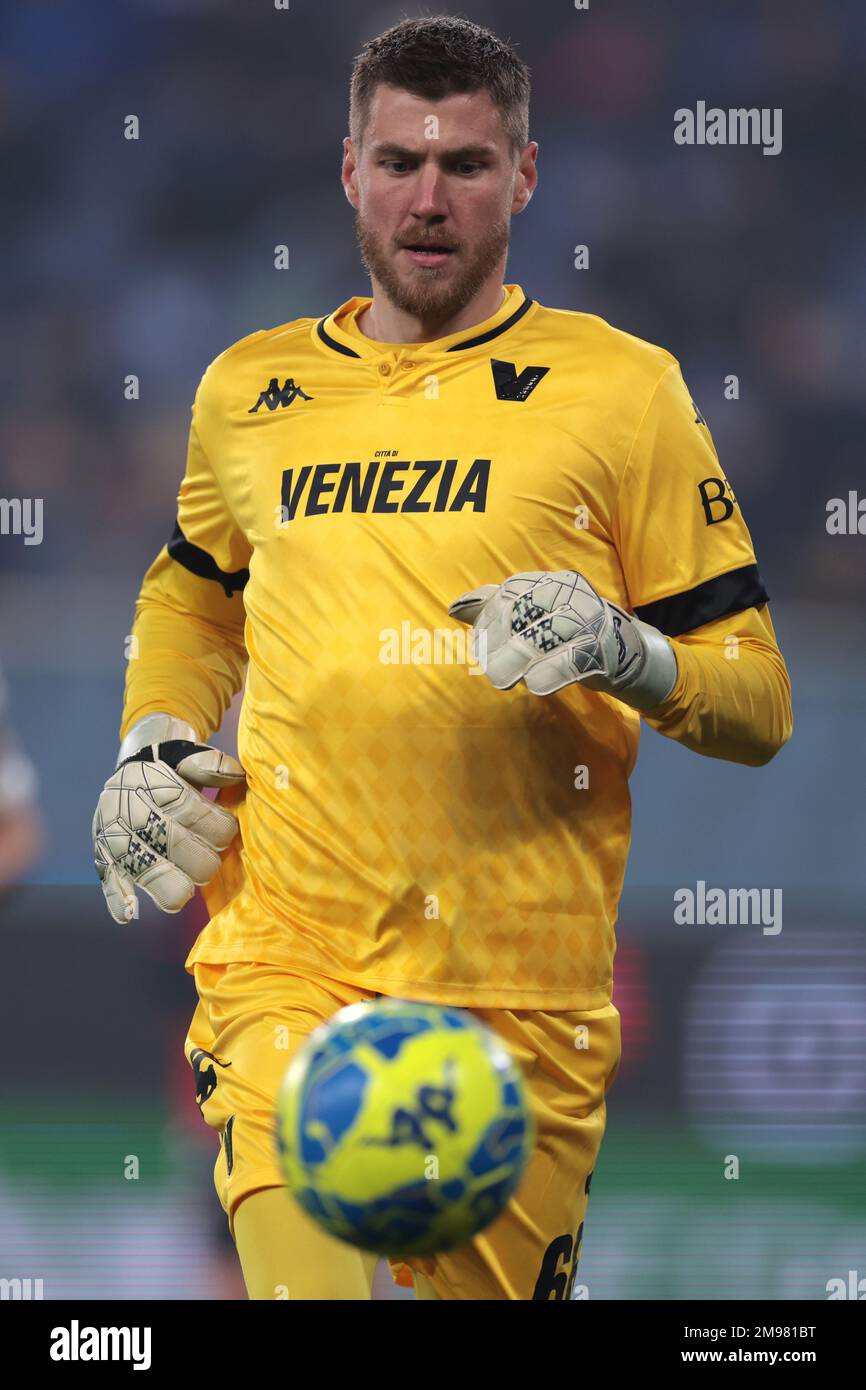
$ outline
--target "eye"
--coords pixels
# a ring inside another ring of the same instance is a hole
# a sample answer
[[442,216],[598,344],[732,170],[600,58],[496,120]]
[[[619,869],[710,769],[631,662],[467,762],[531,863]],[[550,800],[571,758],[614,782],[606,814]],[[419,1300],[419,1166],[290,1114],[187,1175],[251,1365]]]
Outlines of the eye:
[[399,174],[409,169],[410,165],[405,161],[394,159],[388,159],[380,161],[381,165],[393,173]]
[[457,172],[465,176],[471,176],[478,172],[484,167],[481,163],[468,161],[460,163],[457,167]]

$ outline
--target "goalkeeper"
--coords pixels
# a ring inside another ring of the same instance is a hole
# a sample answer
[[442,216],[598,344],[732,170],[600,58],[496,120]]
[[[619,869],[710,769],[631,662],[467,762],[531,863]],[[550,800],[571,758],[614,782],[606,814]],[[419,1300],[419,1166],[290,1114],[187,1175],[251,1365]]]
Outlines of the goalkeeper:
[[[173,912],[202,884],[210,918],[186,961],[200,998],[185,1045],[203,1118],[220,1137],[215,1177],[252,1298],[369,1298],[371,1261],[324,1235],[286,1197],[272,1139],[276,1088],[295,1048],[340,1006],[385,995],[464,1006],[504,1038],[528,1074],[540,1139],[521,1188],[500,1218],[462,1250],[408,1262],[419,1296],[449,1299],[563,1299],[574,1286],[592,1177],[620,1055],[619,1015],[612,1001],[615,923],[630,839],[629,787],[641,722],[704,756],[762,766],[791,735],[790,688],[749,533],[704,421],[671,354],[587,314],[542,306],[504,276],[511,218],[525,209],[536,187],[538,146],[528,138],[528,72],[509,44],[463,18],[407,19],[365,46],[354,66],[342,178],[372,290],[324,314],[252,333],[214,359],[196,391],[174,533],[145,576],[134,617],[137,655],[128,665],[118,765],[101,794],[94,823],[95,859],[110,911],[119,923],[132,917],[139,888]],[[235,761],[210,744],[247,670]]]

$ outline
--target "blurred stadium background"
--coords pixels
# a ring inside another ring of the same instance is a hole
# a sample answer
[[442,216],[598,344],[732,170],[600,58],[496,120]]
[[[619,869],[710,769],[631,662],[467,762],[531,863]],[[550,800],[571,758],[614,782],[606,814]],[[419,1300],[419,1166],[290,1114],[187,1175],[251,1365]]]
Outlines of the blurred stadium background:
[[[751,527],[794,685],[795,739],[761,772],[702,760],[647,732],[634,782],[634,843],[620,919],[616,1000],[623,1016],[625,1053],[595,1177],[579,1277],[592,1298],[825,1298],[828,1279],[866,1276],[866,959],[864,537],[827,535],[826,502],[864,485],[866,260],[863,256],[866,26],[861,0],[710,0],[590,3],[469,0],[457,11],[512,38],[532,70],[541,183],[530,210],[515,221],[508,277],[544,303],[590,311],[677,354]],[[253,329],[326,312],[366,288],[338,175],[351,58],[370,35],[428,6],[293,0],[287,13],[265,0],[31,0],[0,8],[0,134],[4,171],[0,496],[44,498],[43,544],[0,535],[0,652],[16,734],[38,771],[43,847],[23,856],[0,901],[4,969],[0,989],[0,1278],[42,1278],[45,1297],[231,1298],[244,1296],[211,1181],[211,1134],[200,1121],[181,1046],[195,996],[181,963],[202,919],[197,905],[176,920],[148,912],[127,932],[109,922],[92,870],[88,832],[95,799],[116,752],[126,636],[141,575],[171,529],[194,389],[209,359]],[[696,104],[783,108],[784,152],[773,158],[752,147],[684,148],[673,143],[673,112]],[[696,883],[784,890],[784,928],[776,937],[751,927],[674,926],[673,891]],[[124,401],[123,378],[140,375],[141,401]],[[273,269],[275,244],[290,246],[290,271]],[[138,114],[142,138],[124,141],[122,120]],[[576,244],[590,246],[589,270],[572,268]],[[740,1180],[723,1178],[728,1154],[740,1156]],[[739,400],[725,399],[724,378],[739,376]]]

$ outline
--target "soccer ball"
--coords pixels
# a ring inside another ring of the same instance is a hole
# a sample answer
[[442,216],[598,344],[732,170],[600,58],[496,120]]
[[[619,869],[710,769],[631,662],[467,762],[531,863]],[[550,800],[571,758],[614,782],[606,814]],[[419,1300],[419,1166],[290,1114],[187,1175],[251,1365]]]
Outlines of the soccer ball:
[[304,1210],[331,1234],[364,1249],[393,1256],[438,1253],[464,1244],[500,1213],[520,1183],[534,1141],[534,1125],[521,1074],[500,1040],[465,1010],[391,999],[344,1008],[310,1037],[288,1066],[277,1103],[277,1146],[288,1187]]

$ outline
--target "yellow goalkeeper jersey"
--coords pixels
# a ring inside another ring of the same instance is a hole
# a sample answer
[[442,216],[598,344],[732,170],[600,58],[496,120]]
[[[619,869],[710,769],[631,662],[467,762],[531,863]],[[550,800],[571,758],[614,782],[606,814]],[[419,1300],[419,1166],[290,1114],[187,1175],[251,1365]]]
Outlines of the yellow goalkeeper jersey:
[[365,338],[355,324],[369,298],[353,298],[331,314],[253,333],[214,359],[197,389],[175,532],[148,572],[139,597],[121,733],[147,711],[168,710],[210,737],[247,672],[237,743],[248,781],[236,804],[241,833],[205,894],[211,917],[186,963],[256,960],[422,1000],[521,1008],[593,1008],[610,1000],[617,910],[630,836],[629,776],[638,750],[639,716],[610,697],[572,686],[548,697],[492,689],[474,661],[467,629],[447,617],[447,604],[466,591],[523,571],[577,569],[605,596],[675,637],[766,603],[750,538],[707,431],[673,356],[588,314],[543,307],[510,283],[497,313],[474,327],[424,344],[389,344]]

